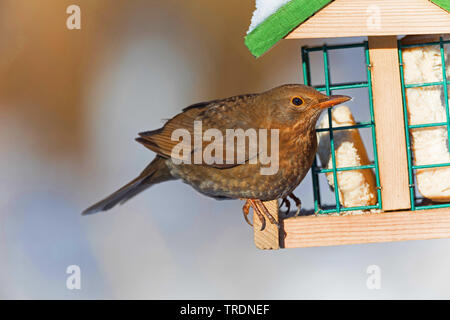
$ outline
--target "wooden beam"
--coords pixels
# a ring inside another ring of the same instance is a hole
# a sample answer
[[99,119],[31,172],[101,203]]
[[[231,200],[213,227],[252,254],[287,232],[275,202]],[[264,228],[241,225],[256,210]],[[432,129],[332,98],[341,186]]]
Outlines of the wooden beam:
[[359,215],[335,216],[308,216],[288,218],[283,220],[285,237],[283,243],[284,248],[323,246],[344,245],[362,243],[371,243],[412,240],[420,240],[442,238],[450,238],[450,208],[440,209],[376,213]]
[[369,37],[369,49],[371,65],[373,101],[380,176],[382,203],[383,210],[387,211],[391,210],[410,209],[410,199],[407,160],[402,96],[396,36],[383,36],[381,37]]
[[403,37],[401,40],[402,45],[417,44],[421,44],[429,42],[439,42],[439,41],[440,36],[446,36],[444,35],[410,35]]
[[321,38],[363,36],[396,35],[423,34],[431,34],[450,33],[450,14],[443,9],[427,0],[335,0],[318,12],[295,29],[284,38],[288,39]]
[[[260,231],[261,223],[257,216],[254,213],[253,217],[254,233],[254,241],[257,248],[262,249],[280,249],[280,231],[277,226],[272,224],[266,218],[266,226],[264,230]],[[269,201],[263,203],[269,211],[276,220],[279,221],[278,211],[278,200]]]

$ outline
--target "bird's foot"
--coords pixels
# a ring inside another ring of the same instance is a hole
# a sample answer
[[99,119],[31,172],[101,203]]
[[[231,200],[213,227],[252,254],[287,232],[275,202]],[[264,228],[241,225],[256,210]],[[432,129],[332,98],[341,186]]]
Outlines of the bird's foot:
[[292,193],[290,193],[289,196],[292,200],[293,199],[296,205],[297,209],[295,215],[296,216],[298,216],[300,213],[302,204],[300,199],[297,197]]
[[287,198],[289,197],[284,197],[281,202],[279,208],[282,208],[283,204],[286,205],[286,211],[284,213],[287,217],[288,213],[289,215],[290,209],[291,204],[289,199]]
[[301,208],[301,200],[292,193],[291,192],[288,196],[283,198],[281,203],[279,207],[280,209],[285,203],[287,210],[285,211],[285,215],[288,215],[290,211],[290,206],[291,206],[289,198],[291,198],[295,203],[297,208],[296,212],[294,216],[298,216],[300,212]]
[[246,221],[249,225],[253,227],[253,224],[249,221],[248,216],[250,208],[250,206],[251,206],[249,201],[247,200],[244,205],[242,209],[243,211],[244,217]]
[[245,205],[244,203],[243,211],[244,217],[246,221],[249,225],[253,226],[253,224],[249,222],[248,216],[250,207],[252,207],[254,212],[258,217],[261,222],[261,227],[260,231],[264,230],[266,225],[266,221],[265,216],[273,224],[280,228],[279,224],[276,220],[270,213],[261,200],[257,199],[247,199]]

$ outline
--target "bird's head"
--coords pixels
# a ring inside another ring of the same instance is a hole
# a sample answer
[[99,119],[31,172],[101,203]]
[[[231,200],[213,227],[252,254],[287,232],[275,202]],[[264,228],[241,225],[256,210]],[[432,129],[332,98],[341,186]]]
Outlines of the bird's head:
[[286,124],[292,124],[302,122],[306,125],[309,124],[314,126],[322,111],[326,109],[350,100],[351,97],[340,95],[334,95],[328,96],[308,86],[300,84],[289,84],[274,88],[261,94],[265,101],[269,101],[270,117],[275,121]]

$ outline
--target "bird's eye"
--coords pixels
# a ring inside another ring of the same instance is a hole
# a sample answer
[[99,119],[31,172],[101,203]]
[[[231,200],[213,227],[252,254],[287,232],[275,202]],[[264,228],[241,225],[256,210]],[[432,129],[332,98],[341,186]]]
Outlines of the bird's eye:
[[297,106],[299,106],[303,104],[304,102],[302,98],[298,97],[294,97],[293,99],[292,97],[292,103]]

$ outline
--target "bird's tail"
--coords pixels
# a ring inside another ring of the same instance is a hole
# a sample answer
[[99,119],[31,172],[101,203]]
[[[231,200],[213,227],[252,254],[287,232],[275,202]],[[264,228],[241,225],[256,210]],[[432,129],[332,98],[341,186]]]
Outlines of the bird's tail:
[[154,184],[174,179],[165,163],[165,159],[157,155],[156,158],[142,171],[140,175],[121,188],[104,199],[84,210],[82,214],[85,215],[95,213],[101,211],[105,211],[110,209],[118,204],[122,204]]

